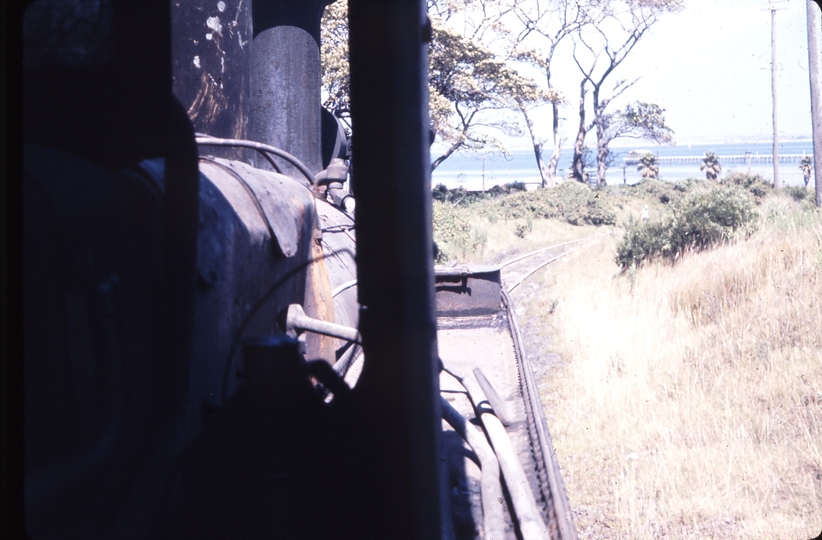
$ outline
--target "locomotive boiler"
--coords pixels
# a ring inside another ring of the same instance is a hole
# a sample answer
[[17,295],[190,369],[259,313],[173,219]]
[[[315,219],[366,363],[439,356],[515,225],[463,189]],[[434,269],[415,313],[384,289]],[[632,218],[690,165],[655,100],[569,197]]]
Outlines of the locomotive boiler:
[[[461,465],[451,466],[449,455],[470,444],[446,434],[466,430],[441,396],[437,327],[459,327],[460,317],[475,317],[470,327],[483,328],[508,316],[496,271],[433,268],[426,46],[432,34],[422,0],[350,0],[352,140],[332,115],[320,107],[319,21],[328,0],[35,0],[21,12],[23,81],[23,495],[25,532],[33,538],[492,538],[483,521],[490,503],[483,499],[469,527],[453,516],[467,495],[455,491]],[[554,466],[542,435],[541,464],[526,468],[535,479],[534,516],[514,511],[520,494],[500,470],[482,470],[496,482],[501,507],[510,509],[492,529],[504,538],[574,537],[562,486],[543,470]],[[544,422],[531,389],[516,395],[530,400],[531,430],[536,438]]]

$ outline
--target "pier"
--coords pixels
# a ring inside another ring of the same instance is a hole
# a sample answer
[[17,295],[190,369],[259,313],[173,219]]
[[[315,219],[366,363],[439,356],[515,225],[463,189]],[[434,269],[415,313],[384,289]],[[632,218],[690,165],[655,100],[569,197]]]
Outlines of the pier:
[[[773,156],[769,154],[750,153],[741,155],[717,156],[721,165],[732,164],[771,164],[773,161]],[[705,158],[703,154],[702,156],[657,156],[657,165],[686,164],[701,164]],[[778,157],[778,163],[798,163],[807,154],[785,154]],[[629,153],[624,159],[625,166],[638,165],[642,156],[634,153]]]

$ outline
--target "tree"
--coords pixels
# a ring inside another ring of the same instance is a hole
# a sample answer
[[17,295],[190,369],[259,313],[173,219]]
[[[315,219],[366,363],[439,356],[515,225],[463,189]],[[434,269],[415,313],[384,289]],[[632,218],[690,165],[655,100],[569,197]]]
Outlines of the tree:
[[673,131],[665,124],[664,109],[653,103],[637,102],[633,104],[629,104],[623,109],[611,114],[603,114],[599,120],[602,127],[602,132],[598,141],[598,154],[597,167],[599,171],[604,160],[605,169],[610,167],[613,160],[609,145],[614,140],[621,138],[632,138],[652,140],[658,143],[670,143],[673,139]]
[[712,151],[706,153],[699,170],[705,171],[707,181],[708,180],[716,180],[722,169],[719,159]]
[[[604,184],[608,160],[609,120],[606,109],[613,101],[638,81],[618,80],[609,96],[603,96],[604,85],[614,71],[627,57],[639,41],[657,21],[661,13],[681,9],[682,0],[612,0],[607,1],[591,1],[586,12],[586,23],[576,30],[574,36],[573,58],[582,75],[580,87],[580,122],[574,150],[574,165],[580,160],[585,134],[596,127],[597,143],[597,178],[599,184]],[[585,100],[587,93],[587,86],[591,87],[593,119],[590,124],[585,122]],[[670,132],[663,120],[658,133]],[[582,181],[580,172],[575,168],[575,179]]]
[[804,179],[804,183],[807,188],[813,171],[813,165],[811,156],[806,155],[800,160],[799,167],[802,172]]
[[657,179],[659,174],[658,159],[654,154],[648,152],[641,157],[637,169],[645,179]]
[[[557,92],[542,89],[531,79],[521,75],[511,66],[507,47],[503,46],[507,30],[502,20],[510,10],[506,9],[502,0],[433,0],[428,3],[433,35],[429,50],[429,108],[432,130],[449,147],[432,164],[432,171],[457,150],[478,150],[490,147],[505,152],[504,145],[492,134],[496,131],[511,135],[520,134],[520,125],[510,118],[495,116],[493,112],[507,109],[520,110],[559,99]],[[324,106],[342,119],[348,116],[348,98],[347,1],[340,0],[327,8],[321,25]],[[449,24],[449,19],[457,15],[461,18],[462,31],[456,31]],[[492,50],[490,45],[500,43],[498,50]]]
[[350,129],[349,119],[350,115],[350,82],[348,36],[348,6],[347,0],[335,2],[326,7],[321,24],[321,52],[323,107],[330,111],[336,117],[344,121]]
[[532,80],[521,75],[509,65],[506,58],[499,56],[483,45],[455,31],[440,19],[432,18],[433,38],[429,50],[429,70],[430,108],[433,129],[450,147],[432,163],[432,170],[456,151],[462,149],[476,150],[490,146],[503,150],[502,144],[489,132],[488,127],[508,134],[519,134],[519,126],[509,119],[494,118],[486,113],[508,109],[521,110],[534,104],[560,99],[557,94],[543,90]]
[[[524,50],[514,53],[517,59],[538,67],[544,71],[547,88],[552,90],[552,64],[559,47],[562,42],[585,23],[585,2],[578,0],[557,0],[545,2],[530,2],[513,0],[511,8],[519,23],[519,31],[516,36],[514,49],[520,48]],[[543,186],[547,183],[554,184],[563,141],[559,134],[559,99],[552,101],[552,135],[553,139],[551,159],[546,166],[543,157],[543,149],[546,142],[538,137],[528,109],[524,108],[520,111],[524,116],[532,142],[538,167],[543,181]],[[534,42],[535,48],[526,48],[522,44]]]

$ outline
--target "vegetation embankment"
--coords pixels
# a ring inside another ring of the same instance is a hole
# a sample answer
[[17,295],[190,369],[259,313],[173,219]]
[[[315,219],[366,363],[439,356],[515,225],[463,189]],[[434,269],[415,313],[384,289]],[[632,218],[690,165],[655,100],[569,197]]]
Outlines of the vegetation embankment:
[[[523,321],[544,334],[550,348],[533,354],[559,353],[563,361],[546,375],[541,387],[554,442],[581,538],[813,538],[822,530],[822,218],[801,188],[774,191],[761,179],[741,175],[721,183],[693,180],[674,184],[651,181],[593,192],[616,216],[619,234],[602,237],[525,282],[521,297],[528,316]],[[647,233],[654,223],[678,239],[682,230],[707,230],[704,242],[685,241],[678,250],[660,251],[621,266],[619,250],[637,229]],[[651,209],[647,223],[636,219],[645,204]],[[533,219],[532,239],[543,220]],[[500,201],[489,205],[498,209],[510,207]]]
[[449,190],[439,186],[434,191],[434,238],[437,248],[437,264],[452,261],[467,262],[498,261],[506,256],[554,241],[559,242],[590,234],[592,226],[613,225],[616,221],[616,209],[603,195],[575,182],[567,182],[554,189],[525,191],[523,184],[512,184],[484,193],[469,193],[459,189]]

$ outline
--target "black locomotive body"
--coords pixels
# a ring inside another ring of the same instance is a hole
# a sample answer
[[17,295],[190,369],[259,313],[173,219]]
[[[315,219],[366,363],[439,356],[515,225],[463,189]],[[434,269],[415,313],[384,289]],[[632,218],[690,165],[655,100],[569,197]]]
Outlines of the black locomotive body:
[[[349,0],[353,144],[331,115],[320,109],[319,23],[328,0],[35,0],[23,12],[23,231],[24,529],[33,538],[454,538],[451,484],[445,469],[432,251],[426,43],[431,33],[422,0]],[[345,183],[354,148],[356,210]]]

